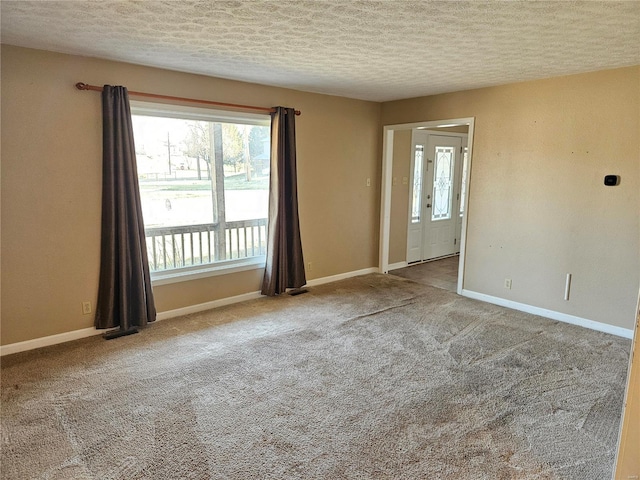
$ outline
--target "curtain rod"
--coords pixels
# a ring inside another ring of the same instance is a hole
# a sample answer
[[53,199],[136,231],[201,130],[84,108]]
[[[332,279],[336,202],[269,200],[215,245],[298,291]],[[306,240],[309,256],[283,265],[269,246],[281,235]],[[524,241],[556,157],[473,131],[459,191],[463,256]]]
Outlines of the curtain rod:
[[[129,94],[133,96],[143,97],[159,99],[189,102],[210,105],[233,108],[253,110],[262,111],[270,113],[276,112],[274,108],[253,106],[218,102],[213,101],[196,99],[148,93],[133,91],[128,91]],[[78,82],[75,86],[79,90],[89,90],[102,92],[103,87]],[[301,111],[295,109],[295,115],[301,115]]]

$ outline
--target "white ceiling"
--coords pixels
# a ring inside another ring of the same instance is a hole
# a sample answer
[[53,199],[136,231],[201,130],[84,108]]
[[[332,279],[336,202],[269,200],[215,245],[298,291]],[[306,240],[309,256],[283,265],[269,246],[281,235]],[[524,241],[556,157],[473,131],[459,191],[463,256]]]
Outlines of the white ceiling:
[[526,1],[334,0],[96,1],[1,1],[1,35],[2,43],[128,62],[251,82],[375,101],[386,101],[583,72],[640,64],[640,1]]

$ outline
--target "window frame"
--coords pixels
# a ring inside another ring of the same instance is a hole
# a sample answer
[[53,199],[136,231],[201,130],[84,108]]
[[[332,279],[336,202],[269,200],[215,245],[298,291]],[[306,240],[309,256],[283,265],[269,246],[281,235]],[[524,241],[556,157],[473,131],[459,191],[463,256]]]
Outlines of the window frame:
[[[157,103],[135,100],[130,100],[131,115],[155,117],[160,117],[221,123],[228,123],[244,125],[271,126],[271,119],[269,115],[241,112],[236,112],[174,104]],[[264,269],[266,264],[266,254],[238,259],[223,260],[215,262],[150,272],[152,285],[162,285],[252,270]],[[268,210],[267,212],[267,227],[268,225]]]

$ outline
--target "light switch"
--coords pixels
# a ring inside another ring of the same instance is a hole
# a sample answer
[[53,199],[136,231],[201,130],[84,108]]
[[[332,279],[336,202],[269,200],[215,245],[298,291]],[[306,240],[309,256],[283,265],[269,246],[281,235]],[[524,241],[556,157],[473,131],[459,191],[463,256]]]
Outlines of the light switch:
[[398,184],[398,180],[397,177],[393,177],[392,185],[395,186],[399,185]]

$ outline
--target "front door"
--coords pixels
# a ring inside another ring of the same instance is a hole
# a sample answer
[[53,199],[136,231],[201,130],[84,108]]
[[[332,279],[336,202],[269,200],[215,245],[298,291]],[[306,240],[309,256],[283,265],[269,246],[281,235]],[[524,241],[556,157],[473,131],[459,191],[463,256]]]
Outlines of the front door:
[[416,129],[413,133],[412,149],[413,155],[412,162],[410,204],[407,244],[407,262],[411,263],[453,254],[459,251],[460,198],[462,137],[456,136],[437,135]]

